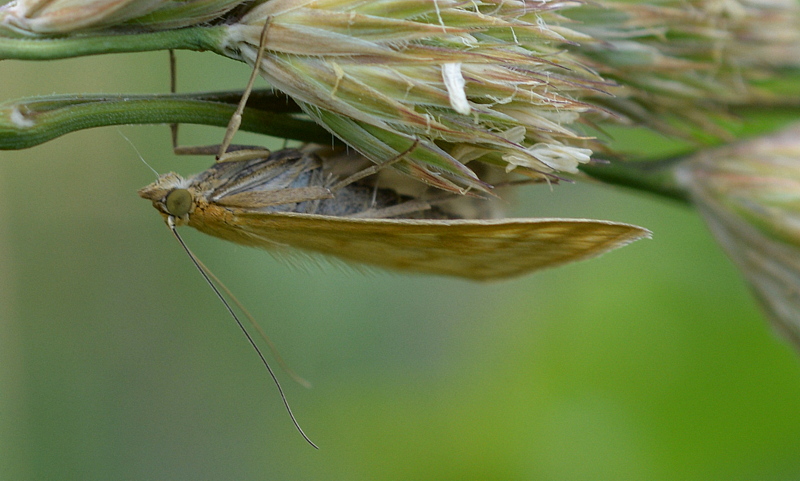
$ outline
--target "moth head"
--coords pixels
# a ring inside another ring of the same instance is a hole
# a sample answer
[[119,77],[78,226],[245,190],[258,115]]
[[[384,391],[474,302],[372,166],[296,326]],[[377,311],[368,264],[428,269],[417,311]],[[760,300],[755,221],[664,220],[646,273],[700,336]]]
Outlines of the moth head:
[[153,183],[137,191],[141,197],[152,201],[153,205],[165,218],[172,217],[177,225],[185,224],[188,220],[188,216],[193,210],[195,205],[193,193],[188,189],[189,186],[187,181],[177,174],[173,173],[168,173],[162,175]]

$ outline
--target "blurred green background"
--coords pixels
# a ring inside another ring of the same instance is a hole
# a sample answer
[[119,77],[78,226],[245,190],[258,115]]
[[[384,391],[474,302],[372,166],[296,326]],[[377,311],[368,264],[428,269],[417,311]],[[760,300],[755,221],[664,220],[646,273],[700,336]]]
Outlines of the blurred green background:
[[[320,260],[283,260],[183,229],[184,239],[257,317],[292,367],[314,384],[309,391],[279,373],[299,422],[321,449],[315,452],[294,430],[275,389],[250,347],[154,211],[135,191],[154,179],[120,131],[157,170],[192,173],[210,166],[210,159],[174,158],[166,125],[83,131],[23,152],[0,153],[0,480],[222,480],[410,480],[800,480],[800,366],[793,350],[770,331],[739,275],[712,240],[698,216],[685,206],[613,188],[581,184],[531,188],[519,198],[519,215],[593,217],[629,222],[651,228],[655,237],[593,260],[507,282],[482,285],[450,279],[366,271]],[[1,99],[39,94],[97,92],[164,93],[168,88],[167,54],[155,53],[36,63],[0,62]],[[179,53],[179,90],[184,91],[242,88],[250,70],[210,54]],[[190,126],[182,130],[182,144],[218,143],[223,130]],[[262,138],[243,135],[239,142],[263,142]]]

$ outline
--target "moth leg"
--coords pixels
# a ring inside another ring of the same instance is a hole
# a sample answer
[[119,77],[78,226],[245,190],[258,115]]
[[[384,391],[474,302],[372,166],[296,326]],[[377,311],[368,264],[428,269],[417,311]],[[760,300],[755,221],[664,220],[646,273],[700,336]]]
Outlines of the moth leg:
[[[168,49],[169,59],[170,83],[170,94],[175,94],[177,90],[177,70],[176,57],[173,49]],[[190,149],[190,147],[185,148],[178,145],[178,135],[179,123],[171,123],[170,125],[171,141],[174,155],[193,155],[189,153],[183,152],[182,149]]]
[[[172,147],[174,155],[217,155],[221,148],[221,144],[201,146],[182,146],[178,145],[178,137],[179,123],[171,123],[170,126]],[[270,150],[257,146],[229,145],[226,150],[228,155],[225,160],[251,160],[257,158],[266,157],[270,155]],[[177,75],[176,58],[173,50],[169,49],[170,77],[170,93],[175,94],[177,90]]]
[[346,216],[350,218],[361,218],[374,219],[400,217],[406,217],[412,214],[430,210],[432,206],[429,202],[419,199],[413,199],[399,204],[377,209],[371,208],[355,214]]
[[330,189],[333,192],[379,172],[385,168],[390,166],[402,160],[415,149],[419,145],[420,139],[416,138],[410,147],[393,158],[378,165],[374,165],[364,169],[349,176],[333,185]]
[[242,114],[259,72],[260,66],[266,46],[267,35],[271,21],[271,17],[268,17],[261,32],[258,51],[250,78],[235,112],[232,116],[226,130],[225,135],[216,156],[218,162],[232,160],[228,156],[228,151],[233,137],[240,127],[242,120]]
[[372,196],[369,210],[374,209],[377,204],[377,200],[379,189],[378,184],[377,180],[373,189]]
[[[272,152],[268,149],[259,146],[237,145],[230,145],[225,158],[220,160],[220,162],[239,161],[245,161],[255,159],[268,157]],[[179,146],[172,149],[176,155],[207,155],[214,156],[219,152],[220,144],[199,146]]]

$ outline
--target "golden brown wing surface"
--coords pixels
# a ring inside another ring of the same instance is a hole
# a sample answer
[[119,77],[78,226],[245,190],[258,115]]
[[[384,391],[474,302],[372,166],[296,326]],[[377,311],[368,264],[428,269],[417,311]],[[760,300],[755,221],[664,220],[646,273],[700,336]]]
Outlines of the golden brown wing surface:
[[648,230],[632,225],[605,221],[576,219],[427,220],[395,219],[360,219],[290,213],[273,213],[267,214],[238,211],[234,209],[216,216],[197,218],[197,211],[189,224],[204,232],[243,244],[264,247],[288,246],[334,256],[345,260],[399,270],[455,276],[478,280],[501,279],[596,256],[650,235]]

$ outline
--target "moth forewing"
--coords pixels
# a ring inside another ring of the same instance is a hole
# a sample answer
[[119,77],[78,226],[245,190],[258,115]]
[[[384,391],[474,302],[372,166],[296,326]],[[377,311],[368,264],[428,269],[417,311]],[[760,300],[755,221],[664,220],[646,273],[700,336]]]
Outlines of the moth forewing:
[[[354,184],[332,191],[327,189],[339,179],[325,174],[322,162],[314,155],[294,149],[284,149],[265,158],[219,163],[189,179],[172,174],[163,175],[154,183],[140,191],[141,196],[151,200],[163,215],[179,217],[177,224],[187,224],[207,234],[241,244],[265,248],[286,246],[337,257],[348,261],[404,271],[454,276],[478,280],[502,279],[595,256],[650,235],[646,229],[628,224],[586,219],[449,219],[447,212],[440,211],[420,199],[408,199],[388,190]],[[170,212],[168,198],[179,190],[191,194],[191,205],[177,213]],[[376,218],[359,216],[381,212],[404,212],[403,216],[434,218]]]
[[649,235],[648,231],[632,225],[583,219],[516,219],[460,220],[374,219],[360,219],[289,213],[262,215],[235,211],[231,218],[255,239],[264,239],[265,245],[285,245],[338,257],[348,261],[368,264],[395,270],[454,276],[477,280],[501,279],[521,275],[540,269],[596,256]]

